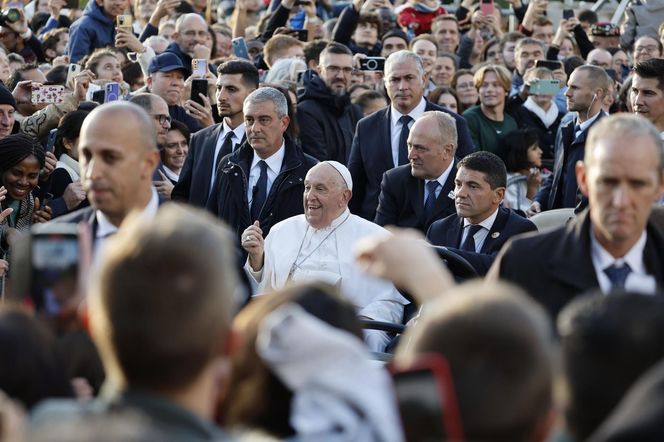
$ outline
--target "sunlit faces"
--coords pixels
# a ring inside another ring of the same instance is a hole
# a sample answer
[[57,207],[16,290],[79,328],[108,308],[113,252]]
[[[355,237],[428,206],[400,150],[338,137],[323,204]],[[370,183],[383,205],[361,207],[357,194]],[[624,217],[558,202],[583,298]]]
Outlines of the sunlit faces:
[[410,164],[412,176],[423,179],[431,180],[436,179],[445,171],[453,159],[454,153],[453,144],[448,140],[441,140],[441,135],[437,119],[432,116],[417,119],[410,130],[408,138],[408,159]]
[[456,86],[455,90],[456,90],[459,101],[462,104],[466,107],[472,106],[476,104],[479,98],[478,92],[474,85],[474,80],[472,74],[465,74],[457,77]]
[[479,99],[483,107],[495,108],[500,106],[504,106],[506,97],[506,92],[502,84],[495,73],[487,70],[479,87]]
[[422,60],[424,67],[425,72],[429,74],[432,72],[436,58],[437,51],[435,44],[425,39],[421,39],[416,41],[412,46],[412,51],[416,53]]
[[254,89],[247,86],[242,80],[242,74],[220,74],[217,79],[216,86],[216,97],[218,114],[222,117],[227,117],[231,119],[237,115],[242,114],[243,104],[245,99]]
[[448,93],[442,93],[436,103],[442,106],[453,112],[458,113],[458,107],[456,98],[452,95]]
[[459,45],[459,35],[458,24],[452,20],[438,20],[432,28],[434,38],[438,41],[439,50],[446,52],[455,53],[458,45]]
[[436,58],[433,69],[433,73],[432,75],[434,83],[438,86],[450,86],[454,75],[456,70],[455,62],[449,57],[444,56]]
[[633,110],[635,114],[645,117],[655,125],[660,131],[664,131],[664,93],[660,88],[659,82],[657,78],[643,78],[635,74],[632,77],[632,87],[630,93],[630,98]]
[[3,138],[11,134],[14,125],[15,119],[15,110],[13,106],[6,104],[0,104],[0,138]]
[[324,163],[320,163],[309,170],[305,178],[303,198],[304,213],[308,223],[314,228],[319,229],[327,227],[344,212],[351,197],[351,191],[347,189],[338,171],[331,165]]
[[409,61],[387,65],[390,67],[385,73],[385,86],[393,106],[403,114],[407,114],[421,101],[423,94],[425,85],[424,76],[418,73],[415,63]]
[[163,148],[162,160],[165,166],[178,173],[182,168],[188,152],[188,144],[184,135],[177,129],[168,130]]
[[13,167],[6,171],[2,175],[2,185],[6,188],[8,197],[14,200],[22,200],[29,195],[32,190],[36,187],[39,179],[40,165],[36,157],[30,155]]
[[593,232],[600,243],[606,248],[608,244],[633,244],[638,240],[646,225],[652,206],[662,194],[662,175],[659,157],[661,147],[656,145],[650,136],[624,137],[617,135],[598,140],[592,151],[594,160],[584,167],[581,162],[577,167],[577,177],[581,191],[588,196]]
[[174,70],[169,72],[155,72],[148,77],[148,87],[152,93],[160,96],[166,101],[168,105],[175,105],[179,103],[184,89],[184,73],[179,70]]
[[123,82],[123,76],[120,63],[118,59],[114,56],[108,55],[100,58],[97,64],[95,73],[98,79],[111,81],[119,83]]
[[541,46],[536,44],[523,44],[515,53],[515,60],[516,68],[522,76],[527,70],[534,66],[536,60],[540,59],[544,59],[544,52]]
[[381,52],[381,56],[387,58],[391,54],[398,51],[407,49],[407,42],[403,38],[394,36],[393,37],[389,37],[385,39],[383,43]]
[[290,121],[287,115],[279,117],[276,110],[274,103],[270,101],[256,102],[252,102],[246,101],[243,108],[245,125],[247,140],[250,145],[259,158],[264,159],[268,158],[279,149],[283,141],[283,134],[286,130]]
[[475,224],[479,223],[491,215],[503,199],[505,188],[499,187],[492,189],[486,178],[485,173],[469,169],[464,167],[460,167],[456,174],[455,183],[455,205],[458,216],[467,219],[470,223]]
[[320,76],[334,95],[342,96],[346,94],[347,90],[350,85],[353,68],[353,56],[345,54],[325,53],[321,58],[319,66],[320,70]]

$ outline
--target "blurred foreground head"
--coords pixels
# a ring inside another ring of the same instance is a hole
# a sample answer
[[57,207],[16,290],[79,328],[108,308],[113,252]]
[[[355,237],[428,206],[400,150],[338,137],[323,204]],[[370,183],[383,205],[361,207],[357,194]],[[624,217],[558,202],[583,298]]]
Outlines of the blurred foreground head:
[[160,393],[173,393],[186,389],[219,362],[225,358],[228,344],[227,339],[233,312],[233,290],[236,284],[236,273],[233,267],[232,242],[229,232],[221,223],[202,211],[173,204],[162,206],[155,218],[151,220],[136,216],[124,223],[121,231],[109,241],[103,265],[90,295],[90,313],[92,334],[101,354],[109,381],[118,388],[135,388]]
[[478,282],[461,286],[427,308],[416,325],[410,328],[402,340],[396,356],[396,362],[408,364],[424,353],[440,354],[446,358],[450,367],[464,433],[467,440],[518,442],[544,440],[548,434],[551,405],[552,364],[553,354],[552,328],[546,313],[519,289],[511,285],[494,284],[490,287]]

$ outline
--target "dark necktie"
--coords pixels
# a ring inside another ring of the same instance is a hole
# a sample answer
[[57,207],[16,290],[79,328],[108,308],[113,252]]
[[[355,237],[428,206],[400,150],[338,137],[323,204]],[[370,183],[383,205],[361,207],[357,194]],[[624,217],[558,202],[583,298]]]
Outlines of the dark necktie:
[[475,253],[476,251],[476,246],[475,242],[474,237],[476,233],[484,227],[478,224],[476,225],[470,225],[467,237],[459,249],[462,250],[467,251]]
[[402,126],[399,141],[399,148],[398,165],[403,165],[408,163],[408,154],[407,141],[409,134],[409,130],[408,125],[413,119],[407,115],[403,115],[399,120]]
[[251,217],[252,223],[257,220],[259,220],[259,215],[267,197],[267,163],[261,159],[258,163],[260,170],[260,174],[257,182],[252,191],[253,195],[251,209]]
[[611,282],[611,289],[624,289],[626,280],[631,271],[630,267],[626,262],[622,266],[618,267],[616,265],[612,265],[608,267],[603,270],[608,277]]
[[580,136],[582,132],[581,131],[581,126],[577,124],[577,125],[574,126],[574,130],[572,139],[574,140],[578,137],[576,136]]
[[435,181],[429,181],[426,185],[427,190],[428,194],[424,205],[424,209],[425,219],[429,219],[433,212],[434,207],[436,199],[436,191],[440,184],[439,182],[434,180]]
[[231,131],[229,131],[225,138],[220,150],[219,151],[215,160],[215,167],[218,168],[220,164],[221,159],[227,154],[232,152],[233,146],[232,140],[234,133]]

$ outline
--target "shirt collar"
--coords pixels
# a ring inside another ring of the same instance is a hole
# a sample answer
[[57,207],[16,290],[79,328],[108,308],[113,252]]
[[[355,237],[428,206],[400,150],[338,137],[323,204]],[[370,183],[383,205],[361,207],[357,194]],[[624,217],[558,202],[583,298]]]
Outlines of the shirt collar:
[[[271,156],[264,160],[267,164],[269,169],[273,172],[278,175],[281,169],[282,164],[285,156],[285,142],[282,138],[282,143],[278,151],[271,155]],[[251,166],[251,170],[257,165],[261,158],[254,154]]]
[[585,131],[589,126],[593,124],[593,122],[597,119],[601,112],[601,109],[599,112],[592,117],[587,120],[579,125],[581,132]]
[[[425,111],[426,107],[426,101],[423,96],[418,105],[414,108],[408,114],[414,121],[418,119]],[[404,114],[400,113],[394,106],[391,106],[391,123],[393,127],[398,124],[400,119]]]
[[[494,223],[498,213],[499,207],[496,208],[496,209],[491,215],[481,222],[478,224],[480,225],[488,231],[490,231]],[[467,220],[467,218],[464,218],[464,228],[472,224]]]
[[[443,189],[448,179],[453,167],[455,161],[451,161],[447,168],[443,172],[435,181],[437,181],[441,186]],[[428,183],[434,180],[425,180],[425,183]]]
[[646,272],[643,260],[643,254],[647,239],[647,232],[644,230],[638,240],[626,254],[620,258],[614,258],[596,239],[591,226],[590,233],[592,260],[597,263],[599,268],[603,270],[614,264],[619,267],[626,263],[628,264],[634,273],[641,274],[645,274]]
[[350,212],[347,206],[342,213],[342,214],[336,218],[327,226],[320,229],[315,229],[314,227],[314,231],[327,231],[338,228],[350,215]]
[[224,137],[227,133],[232,131],[234,134],[234,136],[237,140],[236,144],[240,142],[243,138],[245,134],[245,128],[244,124],[239,124],[236,128],[232,129],[227,123],[225,118],[222,123],[222,129],[223,129],[222,133]]
[[[96,210],[96,218],[98,226],[96,233],[96,238],[103,238],[116,233],[118,229],[101,210]],[[156,215],[159,205],[159,198],[156,190],[152,185],[151,190],[151,198],[146,207],[141,212],[140,216],[147,219],[152,218]]]

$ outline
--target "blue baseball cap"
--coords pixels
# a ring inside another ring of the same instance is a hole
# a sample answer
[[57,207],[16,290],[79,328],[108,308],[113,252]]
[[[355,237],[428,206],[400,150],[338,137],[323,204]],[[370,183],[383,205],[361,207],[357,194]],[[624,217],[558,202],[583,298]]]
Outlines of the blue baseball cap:
[[181,70],[186,76],[187,72],[187,69],[182,62],[180,58],[176,54],[169,52],[163,52],[153,58],[150,62],[148,69],[148,73],[152,74],[156,72],[170,72],[176,70]]

